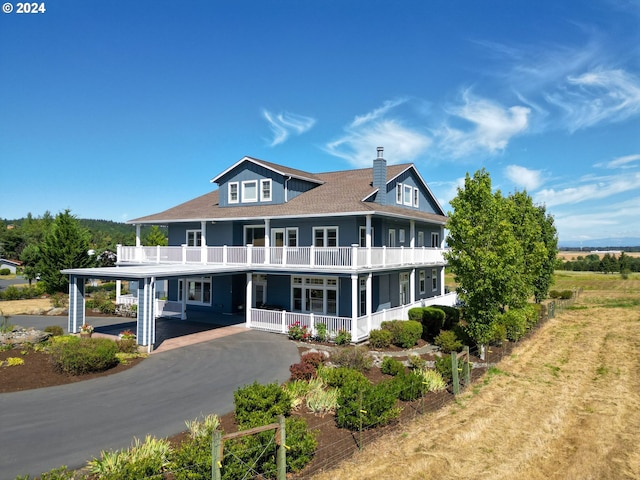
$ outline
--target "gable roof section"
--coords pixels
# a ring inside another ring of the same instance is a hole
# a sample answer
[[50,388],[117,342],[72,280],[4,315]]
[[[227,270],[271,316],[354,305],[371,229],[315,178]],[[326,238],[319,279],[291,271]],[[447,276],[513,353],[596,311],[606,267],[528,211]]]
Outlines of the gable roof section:
[[[264,218],[290,218],[346,215],[351,214],[375,214],[429,221],[444,224],[448,218],[444,215],[422,212],[392,205],[382,205],[372,202],[366,202],[362,200],[369,197],[377,190],[372,187],[373,168],[346,170],[306,175],[305,179],[313,178],[318,186],[282,204],[266,205],[235,205],[231,207],[219,207],[219,189],[159,213],[131,220],[126,223],[171,223],[191,221],[216,221]],[[410,168],[415,168],[411,163],[387,166],[387,183]],[[266,162],[258,161],[264,166],[280,173],[287,172],[302,172]],[[231,169],[227,170],[211,181],[217,180]],[[231,168],[246,160],[251,158],[246,157]]]
[[300,179],[314,183],[321,184],[322,182],[317,177],[317,175],[300,170],[290,168],[262,160],[247,156],[246,156],[209,181],[212,183],[218,183],[221,178],[244,162],[250,162],[263,167],[281,175]]

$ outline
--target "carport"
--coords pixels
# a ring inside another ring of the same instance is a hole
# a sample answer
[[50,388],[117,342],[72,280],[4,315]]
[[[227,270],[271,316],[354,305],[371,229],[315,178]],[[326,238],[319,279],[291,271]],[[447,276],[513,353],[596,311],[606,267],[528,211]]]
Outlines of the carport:
[[[147,346],[148,351],[151,351],[156,340],[155,288],[158,280],[185,278],[193,276],[209,276],[239,272],[238,266],[228,267],[198,265],[133,265],[125,266],[94,268],[70,269],[62,270],[63,274],[69,275],[69,298],[68,331],[72,333],[78,333],[85,320],[85,285],[87,279],[112,280],[124,280],[138,283],[137,298],[136,338],[139,345]],[[182,312],[186,312],[186,295],[182,297]]]

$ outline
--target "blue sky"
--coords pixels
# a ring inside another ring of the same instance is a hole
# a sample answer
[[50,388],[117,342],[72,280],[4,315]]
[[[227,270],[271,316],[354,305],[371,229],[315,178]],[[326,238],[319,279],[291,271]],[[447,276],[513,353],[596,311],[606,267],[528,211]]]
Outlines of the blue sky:
[[313,172],[370,166],[378,146],[384,146],[388,163],[414,162],[446,210],[464,176],[484,167],[503,194],[525,189],[555,217],[561,242],[597,239],[640,237],[640,2],[631,0],[549,1],[401,1],[309,0],[271,1],[49,0],[44,14],[0,13],[0,217],[9,219],[70,209],[78,217],[124,221],[166,209],[214,189],[209,180],[245,155]]

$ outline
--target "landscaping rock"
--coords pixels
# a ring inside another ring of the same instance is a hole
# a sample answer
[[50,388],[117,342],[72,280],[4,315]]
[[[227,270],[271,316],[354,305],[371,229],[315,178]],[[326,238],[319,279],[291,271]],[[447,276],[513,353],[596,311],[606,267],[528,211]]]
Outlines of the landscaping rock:
[[15,327],[11,332],[0,334],[0,345],[8,345],[16,347],[26,343],[34,344],[42,342],[49,338],[52,334],[40,330],[32,329],[27,329],[20,327]]

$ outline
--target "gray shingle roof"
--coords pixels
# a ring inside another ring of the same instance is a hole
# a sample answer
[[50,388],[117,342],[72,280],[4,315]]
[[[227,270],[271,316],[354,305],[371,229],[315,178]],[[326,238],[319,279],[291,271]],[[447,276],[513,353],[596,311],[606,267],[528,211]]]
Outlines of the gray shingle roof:
[[[131,220],[127,223],[171,223],[181,221],[220,221],[238,219],[313,216],[327,216],[345,214],[361,214],[370,213],[411,218],[443,223],[447,220],[446,216],[412,210],[392,205],[382,205],[372,202],[363,202],[376,190],[372,187],[373,169],[369,168],[312,174],[259,160],[262,163],[280,172],[295,173],[295,176],[312,178],[323,183],[283,204],[267,205],[235,205],[231,207],[219,207],[218,189],[206,194],[161,212]],[[387,182],[409,168],[412,164],[387,165]]]

